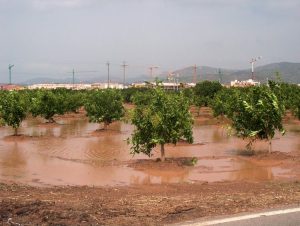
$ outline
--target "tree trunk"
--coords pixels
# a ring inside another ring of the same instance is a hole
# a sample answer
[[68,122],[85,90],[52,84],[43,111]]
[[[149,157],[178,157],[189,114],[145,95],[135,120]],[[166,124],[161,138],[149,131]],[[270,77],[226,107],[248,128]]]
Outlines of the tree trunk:
[[51,117],[48,119],[48,123],[55,123],[55,120]]
[[18,128],[14,128],[14,136],[17,136],[18,134]]
[[272,140],[269,140],[269,155],[272,151]]
[[103,129],[106,130],[107,130],[107,128],[109,124],[110,123],[104,122],[104,126]]
[[161,161],[164,162],[165,160],[165,153],[164,144],[161,144]]

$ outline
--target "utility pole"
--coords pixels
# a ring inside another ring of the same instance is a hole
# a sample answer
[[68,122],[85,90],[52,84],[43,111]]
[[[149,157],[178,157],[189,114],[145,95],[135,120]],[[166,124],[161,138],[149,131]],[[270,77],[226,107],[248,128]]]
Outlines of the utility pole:
[[179,73],[177,73],[176,75],[177,79],[176,77],[176,83],[177,91],[179,91]]
[[8,67],[9,71],[9,84],[11,85],[12,84],[11,79],[11,69],[15,66],[10,64],[9,65]]
[[73,67],[72,76],[72,80],[73,88],[74,90],[75,80],[75,71]]
[[[69,72],[67,72],[65,73],[72,74],[72,88],[75,89],[75,70],[73,67],[73,70]],[[83,74],[88,73],[93,73],[98,71],[78,71],[77,69],[76,74],[78,74],[85,73]]]
[[253,81],[255,79],[254,72],[254,63],[260,59],[262,58],[262,56],[258,56],[260,57],[252,58],[250,62],[251,64],[251,71],[252,77],[251,75]]
[[196,64],[192,67],[194,68],[193,81],[196,85],[197,82],[197,68]]
[[151,79],[153,79],[153,69],[157,69],[160,67],[156,66],[151,66],[150,68],[149,66]]
[[123,88],[125,88],[125,82],[126,82],[125,78],[126,68],[128,65],[128,63],[127,65],[125,61],[124,60],[122,65],[121,65],[123,68]]
[[222,78],[221,69],[219,67],[218,72],[220,83],[221,85],[222,83]]
[[107,88],[109,88],[110,84],[110,73],[109,69],[110,63],[108,60],[107,65],[108,72],[107,70],[108,75],[107,73],[108,76],[107,81],[107,86],[108,84]]

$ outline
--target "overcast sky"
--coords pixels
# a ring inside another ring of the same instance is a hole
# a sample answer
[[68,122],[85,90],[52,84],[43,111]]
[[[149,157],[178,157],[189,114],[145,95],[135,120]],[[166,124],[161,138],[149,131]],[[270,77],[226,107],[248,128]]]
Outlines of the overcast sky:
[[121,64],[124,59],[129,65],[127,75],[132,76],[149,73],[148,66],[155,65],[160,67],[159,71],[171,71],[195,64],[225,68],[244,69],[250,67],[250,58],[257,56],[264,56],[257,65],[283,61],[300,62],[300,0],[294,0],[0,0],[0,83],[8,81],[8,64],[15,64],[13,71],[13,82],[19,82],[35,77],[42,77],[65,78],[69,76],[68,72],[74,68],[78,71],[97,71],[97,73],[78,73],[77,78],[81,80],[83,76],[105,78],[106,74],[106,61],[111,61],[111,75],[116,79],[122,77]]

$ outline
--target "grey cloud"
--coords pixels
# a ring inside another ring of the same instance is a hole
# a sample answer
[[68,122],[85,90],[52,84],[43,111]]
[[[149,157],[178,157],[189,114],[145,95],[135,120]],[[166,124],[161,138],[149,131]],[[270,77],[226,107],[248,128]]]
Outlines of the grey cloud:
[[196,64],[232,68],[244,68],[249,66],[249,58],[258,55],[263,55],[264,59],[260,63],[269,63],[279,59],[283,61],[300,61],[298,38],[300,34],[298,27],[299,11],[299,1],[291,0],[282,1],[276,0],[142,0],[0,0],[0,24],[1,28],[0,45],[0,82],[7,79],[7,66],[10,62],[15,64],[14,72],[19,74],[21,80],[23,72],[30,76],[49,74],[53,76],[59,76],[74,67],[80,70],[95,70],[104,75],[106,71],[105,61],[110,60],[112,64],[112,73],[117,76],[122,74],[120,63],[125,59],[129,65],[130,76],[148,73],[147,69],[149,65],[158,64],[162,70],[172,70],[185,66]]

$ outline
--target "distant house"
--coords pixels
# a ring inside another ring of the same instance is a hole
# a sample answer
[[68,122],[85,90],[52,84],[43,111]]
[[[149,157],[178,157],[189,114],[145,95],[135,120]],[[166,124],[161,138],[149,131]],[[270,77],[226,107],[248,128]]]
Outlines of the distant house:
[[[61,88],[78,90],[95,89],[104,89],[108,88],[108,84],[106,83],[102,83],[84,84],[53,84],[49,83],[51,84],[35,84],[28,86],[28,89],[56,89]],[[125,88],[123,86],[123,84],[115,83],[110,83],[109,86],[109,88],[121,89]]]
[[46,84],[35,84],[28,86],[28,89],[56,89],[60,88],[73,89],[79,90],[86,89],[90,89],[91,87],[91,85],[89,84],[58,84],[54,84],[48,83],[50,84],[44,83]]
[[108,87],[114,89],[124,89],[124,85],[119,83],[108,83],[110,84],[106,83],[93,83],[92,85],[91,83],[91,88],[94,89],[107,89]]
[[248,79],[250,80],[239,81],[237,80],[231,81],[230,85],[233,87],[240,87],[255,86],[259,86],[260,84],[260,82],[252,80],[253,79]]
[[24,87],[19,85],[7,84],[0,84],[0,90],[10,90],[8,91],[13,90],[20,90],[24,89]]

